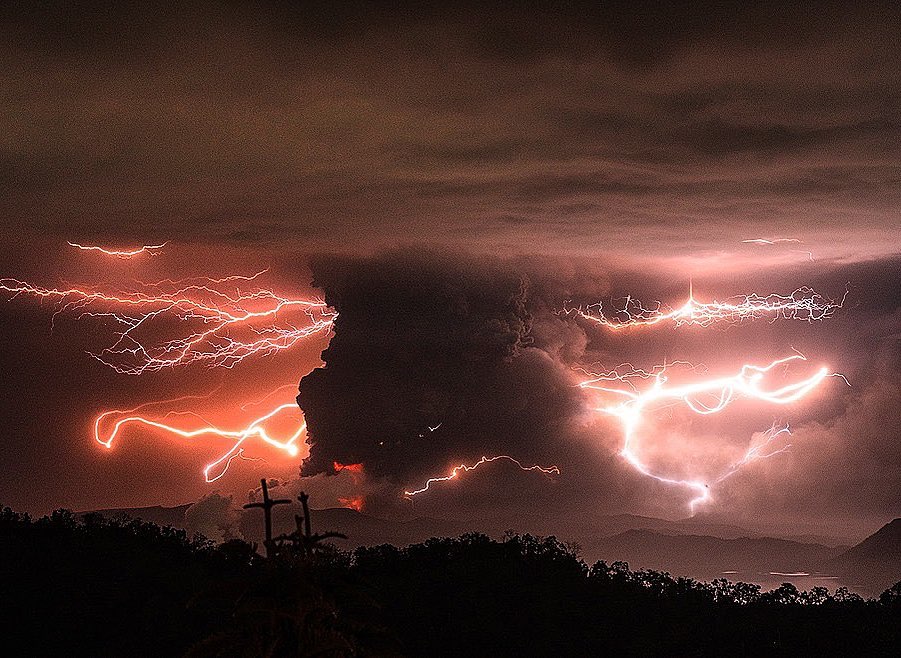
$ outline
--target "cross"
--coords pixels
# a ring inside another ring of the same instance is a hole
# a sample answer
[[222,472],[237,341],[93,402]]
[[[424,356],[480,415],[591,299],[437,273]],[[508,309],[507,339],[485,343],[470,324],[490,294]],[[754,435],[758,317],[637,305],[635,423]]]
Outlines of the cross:
[[[311,522],[308,501],[309,496],[304,492],[302,490],[298,498],[301,503],[304,514],[303,516],[304,524],[304,534],[307,538],[311,537]],[[300,527],[298,523],[298,531],[300,531]]]
[[280,504],[290,504],[292,500],[286,499],[271,499],[269,495],[267,483],[265,479],[261,479],[262,492],[263,498],[263,502],[249,503],[244,505],[244,509],[257,508],[261,508],[264,510],[265,530],[265,545],[268,557],[271,553],[272,541],[272,525],[271,510],[273,506]]

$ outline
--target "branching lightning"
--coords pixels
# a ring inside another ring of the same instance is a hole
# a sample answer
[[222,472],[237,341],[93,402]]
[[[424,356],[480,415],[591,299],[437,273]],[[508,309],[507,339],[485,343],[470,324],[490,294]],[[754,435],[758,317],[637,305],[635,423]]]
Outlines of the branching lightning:
[[[784,452],[788,446],[777,449],[772,447],[779,439],[790,434],[789,427],[772,427],[764,433],[764,442],[747,450],[744,456],[723,473],[707,483],[699,479],[678,479],[655,473],[637,454],[635,444],[636,436],[649,411],[657,407],[675,403],[684,404],[690,411],[702,415],[711,415],[721,412],[733,402],[741,398],[779,405],[786,405],[801,400],[828,377],[843,377],[823,366],[806,378],[775,388],[766,388],[766,376],[777,367],[807,360],[802,354],[794,354],[774,361],[764,366],[744,364],[736,375],[703,379],[688,384],[674,385],[669,383],[667,372],[675,363],[657,366],[649,371],[636,369],[628,365],[606,372],[594,375],[580,383],[580,387],[598,390],[605,396],[611,396],[618,401],[599,407],[598,411],[615,417],[620,421],[624,436],[620,454],[636,471],[661,482],[690,488],[697,495],[688,503],[693,514],[697,505],[711,499],[710,487],[723,481],[749,463]],[[648,380],[651,384],[640,389],[639,385]]]
[[[221,278],[196,277],[178,280],[168,279],[153,283],[136,282],[134,289],[123,291],[87,286],[45,287],[10,278],[0,279],[0,288],[11,300],[24,295],[57,304],[52,321],[64,313],[79,320],[90,319],[115,325],[110,345],[90,355],[121,374],[138,375],[191,364],[230,369],[248,357],[268,355],[294,346],[298,341],[330,331],[336,314],[320,300],[289,297],[255,285],[265,270],[252,275],[234,275]],[[127,411],[107,410],[97,416],[93,428],[94,439],[109,449],[126,428],[134,425],[188,439],[207,437],[229,441],[229,448],[203,469],[205,481],[213,482],[224,476],[233,460],[257,460],[244,454],[247,441],[259,441],[294,457],[299,453],[298,441],[307,429],[301,418],[286,436],[276,437],[271,430],[272,423],[283,424],[285,417],[301,413],[294,402],[274,406],[245,425],[227,429],[208,422],[193,413],[171,411],[161,416],[142,415],[137,412],[161,402],[150,402]],[[268,393],[264,398],[241,406],[241,410],[264,403],[291,384]],[[174,421],[174,416],[193,416],[193,421]],[[151,244],[145,251],[163,246]],[[123,255],[103,250],[108,255]]]
[[730,298],[725,301],[698,302],[690,291],[688,301],[675,309],[658,301],[648,306],[630,296],[623,298],[618,306],[614,304],[606,311],[601,302],[576,309],[566,309],[565,313],[574,314],[610,330],[621,330],[637,327],[647,327],[669,322],[677,327],[688,325],[706,327],[718,323],[732,324],[764,318],[774,321],[782,319],[804,320],[810,322],[824,320],[844,305],[844,297],[838,302],[824,297],[806,285],[787,295],[772,293],[764,296],[755,293]]
[[504,460],[514,463],[521,471],[537,471],[546,475],[560,475],[560,469],[556,466],[544,467],[539,465],[525,466],[513,457],[506,455],[500,455],[491,457],[484,456],[478,461],[471,465],[461,464],[453,468],[447,476],[441,476],[429,478],[420,489],[404,491],[404,497],[410,498],[429,490],[432,484],[449,481],[457,478],[460,474],[475,470],[484,464],[500,460]]
[[[113,327],[108,345],[90,355],[120,374],[139,375],[192,364],[229,369],[251,356],[265,356],[293,347],[299,341],[331,331],[337,314],[321,300],[288,296],[257,285],[266,270],[253,274],[210,278],[167,279],[152,283],[136,282],[131,289],[121,290],[91,286],[46,287],[11,278],[0,279],[0,291],[10,299],[29,297],[55,304],[52,322],[63,314]],[[807,378],[774,389],[767,386],[767,375],[778,366],[807,359],[798,353],[762,366],[746,364],[733,376],[696,379],[693,383],[673,385],[667,371],[675,365],[694,367],[682,361],[644,370],[628,364],[600,374],[587,373],[580,385],[612,399],[597,409],[619,420],[624,435],[620,454],[637,472],[664,483],[691,489],[690,510],[711,498],[710,488],[752,463],[787,451],[788,426],[773,426],[744,455],[716,477],[679,479],[658,473],[640,457],[635,438],[650,412],[660,406],[680,404],[698,415],[718,414],[740,397],[783,406],[802,399],[828,377],[840,376],[823,367]],[[307,430],[295,402],[276,404],[268,401],[284,386],[239,409],[266,404],[269,411],[229,429],[209,422],[192,413],[170,411],[156,416],[138,413],[155,402],[124,411],[106,410],[94,419],[94,440],[109,449],[128,427],[136,426],[186,439],[209,437],[227,442],[228,447],[202,470],[207,483],[221,478],[234,460],[257,460],[244,454],[249,441],[262,443],[293,457],[299,454],[298,442]],[[648,306],[629,296],[604,308],[601,303],[565,311],[614,331],[665,324],[702,327],[760,319],[817,321],[829,318],[846,300],[833,301],[804,286],[787,295],[758,293],[699,303],[690,288],[687,301],[674,309],[658,301]],[[524,472],[536,471],[546,476],[560,475],[558,466],[525,465],[509,455],[497,455],[454,466],[448,474],[428,478],[421,487],[402,492],[409,499],[494,461],[508,461]],[[117,258],[129,258],[143,254],[156,255],[167,243],[124,251],[70,242],[71,247]],[[297,423],[283,436],[274,436],[272,427],[291,414],[298,414]],[[334,471],[347,471],[355,480],[364,475],[363,465],[334,463]],[[799,241],[791,238],[755,239],[742,242],[765,245]],[[363,497],[341,501],[356,509],[362,509]],[[173,420],[175,416],[193,416],[193,420]],[[433,433],[442,425],[427,428]]]
[[[294,402],[276,406],[239,429],[222,429],[201,419],[202,425],[189,429],[166,420],[177,413],[170,412],[158,419],[136,414],[141,409],[157,403],[146,403],[129,411],[113,410],[102,412],[95,419],[93,427],[94,440],[110,450],[126,426],[137,425],[175,435],[187,439],[208,436],[224,439],[230,443],[230,447],[216,459],[205,466],[202,472],[207,483],[213,482],[225,475],[233,459],[257,460],[244,455],[244,446],[247,441],[256,439],[293,457],[299,454],[298,440],[306,432],[306,423],[298,419],[296,428],[285,437],[277,438],[272,436],[265,424],[279,416],[299,415],[300,410]],[[193,416],[199,419],[195,414],[180,414]]]
[[[230,368],[251,356],[269,355],[292,347],[300,340],[329,331],[336,315],[322,300],[287,297],[265,288],[240,289],[241,282],[252,282],[267,271],[250,276],[232,276],[218,279],[200,278],[139,284],[138,289],[129,291],[106,291],[91,287],[47,288],[15,279],[0,279],[0,289],[12,298],[27,296],[56,302],[58,307],[53,317],[69,312],[79,319],[109,320],[116,325],[115,337],[109,345],[91,356],[122,374],[137,375],[190,364]],[[179,330],[175,336],[159,338],[174,326]]]
[[153,256],[158,255],[163,248],[168,244],[168,241],[157,245],[144,245],[138,248],[132,249],[114,249],[92,245],[83,245],[69,241],[67,244],[72,247],[85,251],[95,251],[103,255],[121,259],[128,259],[145,253]]

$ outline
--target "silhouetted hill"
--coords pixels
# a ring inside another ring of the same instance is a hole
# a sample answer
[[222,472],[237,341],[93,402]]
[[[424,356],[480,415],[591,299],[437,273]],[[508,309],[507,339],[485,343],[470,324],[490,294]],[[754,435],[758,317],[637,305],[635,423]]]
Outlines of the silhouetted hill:
[[725,539],[716,537],[682,534],[665,534],[644,530],[630,530],[612,537],[600,539],[585,548],[586,552],[599,553],[602,559],[627,561],[633,568],[649,568],[697,578],[720,578],[724,572],[758,572],[763,574],[808,572],[837,555],[843,550],[819,545],[772,538],[744,537]]
[[[553,535],[589,546],[595,537],[609,537],[631,530],[648,530],[670,535],[703,535],[727,539],[756,536],[753,532],[738,526],[687,519],[676,521],[630,514],[605,515],[587,519],[580,517],[571,519],[535,516],[519,519],[504,515],[463,521],[425,517],[419,517],[405,521],[388,520],[345,508],[329,508],[312,511],[318,528],[338,531],[348,535],[348,540],[342,543],[345,548],[386,543],[401,545],[418,542],[433,536],[456,536],[463,532],[475,531],[498,535],[509,529],[541,535]],[[113,508],[92,511],[110,519],[134,518],[180,529],[186,528],[185,513],[191,504],[170,507],[155,506],[135,508]],[[263,518],[257,511],[242,511],[240,525],[243,535],[249,540],[259,541],[262,537]],[[293,515],[297,510],[288,505],[273,509],[274,524],[276,534],[293,530]],[[80,516],[91,512],[80,512]]]
[[573,536],[587,535],[589,530],[593,536],[611,537],[630,530],[646,530],[671,535],[701,535],[729,539],[756,535],[747,529],[734,525],[708,522],[691,518],[673,521],[659,518],[628,514],[600,516],[590,521],[583,518],[575,519],[572,530]]
[[[457,536],[465,532],[483,532],[498,538],[508,529],[540,535],[554,535],[563,540],[578,542],[585,560],[627,561],[632,567],[664,570],[674,574],[706,579],[726,576],[768,586],[791,580],[800,586],[812,586],[817,577],[827,578],[826,585],[845,584],[865,594],[878,593],[901,577],[901,519],[897,519],[850,550],[845,546],[826,546],[816,542],[796,541],[758,535],[738,526],[688,519],[674,521],[629,514],[605,515],[577,523],[576,519],[554,518],[511,519],[503,516],[466,521],[421,517],[405,521],[389,520],[344,508],[313,509],[313,526],[318,531],[337,531],[349,536],[347,540],[333,540],[338,547],[345,550],[388,543],[398,546],[406,546],[434,537]],[[133,518],[185,530],[185,513],[190,504],[172,507],[120,508],[97,511],[109,519]],[[257,510],[246,510],[240,514],[240,535],[251,541],[262,541],[263,519]],[[276,507],[273,513],[275,535],[293,531],[295,506]],[[810,576],[790,576],[799,572]]]
[[[347,540],[335,539],[334,543],[340,548],[347,550],[362,546],[370,546],[388,543],[403,546],[422,541],[435,536],[456,536],[470,529],[467,524],[425,517],[402,521],[384,519],[346,508],[327,508],[311,510],[313,527],[319,531],[334,531],[347,535]],[[258,542],[263,536],[263,516],[253,509],[241,515],[240,529],[243,536]],[[273,509],[273,526],[275,535],[293,531],[295,527],[294,515],[298,511],[290,506]]]
[[[723,580],[705,583],[653,571],[633,571],[620,564],[585,564],[570,546],[554,539],[512,534],[497,540],[472,532],[457,538],[435,538],[403,548],[385,544],[344,554],[327,545],[285,542],[260,557],[248,543],[236,539],[218,545],[143,521],[123,521],[59,511],[38,520],[0,508],[0,635],[5,656],[104,656],[108,655],[279,656],[640,655],[900,655],[901,582],[870,602],[845,592],[814,588],[804,592],[789,583],[764,594],[757,586]],[[650,536],[673,544],[708,542],[707,551],[754,540],[730,540],[629,530],[616,538]],[[342,509],[320,511],[321,521],[355,524],[359,532],[380,526],[379,520]]]
[[826,563],[827,568],[839,573],[848,581],[861,584],[871,589],[882,589],[901,579],[901,518],[897,518],[884,526],[878,531],[855,546],[837,556]]
[[[347,540],[335,539],[334,543],[344,549],[388,543],[403,545],[419,542],[434,536],[455,536],[472,529],[470,523],[459,523],[445,520],[422,517],[407,521],[394,521],[376,517],[347,508],[312,509],[312,519],[316,529],[340,532],[348,536]],[[80,519],[89,514],[98,514],[110,520],[137,519],[178,529],[186,529],[185,513],[192,504],[171,507],[154,506],[138,508],[113,508],[77,513]],[[250,541],[261,541],[263,536],[263,517],[258,510],[240,510],[240,527],[241,535]],[[284,506],[273,509],[274,535],[294,531],[294,514],[300,510],[295,506]]]
[[82,518],[87,514],[97,513],[108,519],[115,519],[120,520],[128,518],[151,522],[162,527],[168,526],[178,529],[184,529],[185,523],[185,512],[192,504],[185,504],[172,507],[154,506],[135,508],[111,508],[77,513],[78,517]]

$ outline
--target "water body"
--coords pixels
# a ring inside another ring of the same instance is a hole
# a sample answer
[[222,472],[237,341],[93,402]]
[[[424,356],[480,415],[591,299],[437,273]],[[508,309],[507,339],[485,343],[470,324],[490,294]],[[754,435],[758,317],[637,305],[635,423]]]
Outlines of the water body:
[[797,571],[793,572],[738,570],[727,570],[719,573],[716,577],[727,579],[734,582],[738,581],[760,585],[763,591],[772,590],[787,582],[792,584],[800,590],[809,590],[815,587],[827,587],[832,593],[837,588],[843,586],[864,597],[877,597],[882,592],[875,592],[858,584],[843,581],[841,577],[822,572]]

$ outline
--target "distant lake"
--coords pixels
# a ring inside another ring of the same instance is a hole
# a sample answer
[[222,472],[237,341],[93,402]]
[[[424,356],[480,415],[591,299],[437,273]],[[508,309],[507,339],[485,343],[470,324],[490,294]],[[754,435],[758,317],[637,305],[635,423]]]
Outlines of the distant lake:
[[866,587],[847,582],[843,582],[840,577],[826,573],[813,571],[812,572],[802,571],[791,572],[771,571],[766,572],[746,570],[726,570],[718,573],[715,578],[723,578],[735,582],[740,581],[760,585],[763,591],[772,590],[787,582],[792,584],[800,590],[809,590],[815,587],[827,587],[832,593],[837,588],[843,586],[864,597],[877,597],[882,592],[876,592]]

